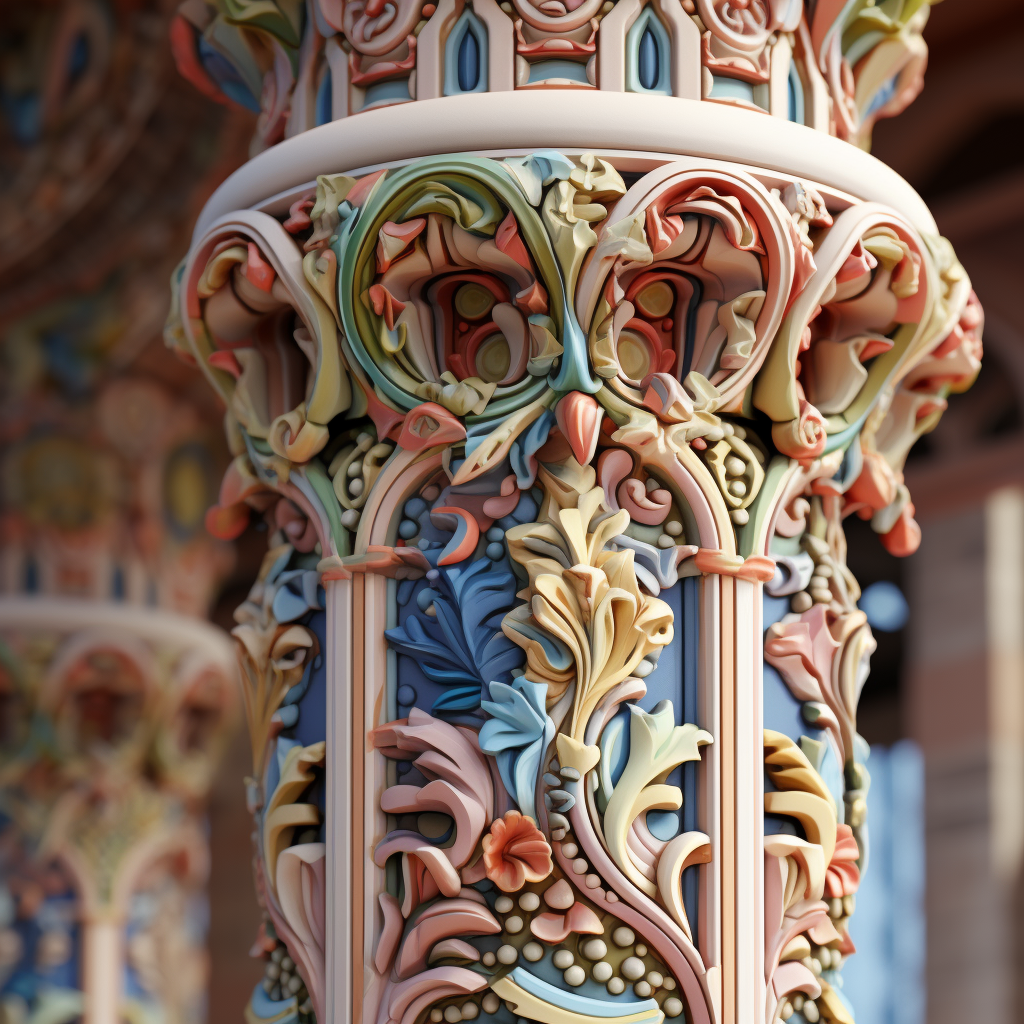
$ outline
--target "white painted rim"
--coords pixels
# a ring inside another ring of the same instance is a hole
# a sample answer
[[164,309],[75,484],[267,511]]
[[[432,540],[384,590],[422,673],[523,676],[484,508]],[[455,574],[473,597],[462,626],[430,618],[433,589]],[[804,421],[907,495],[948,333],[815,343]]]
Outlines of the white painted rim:
[[723,160],[803,178],[898,210],[923,234],[936,235],[937,227],[924,201],[901,176],[870,154],[822,132],[772,116],[717,102],[613,92],[524,90],[502,93],[479,93],[410,102],[366,111],[308,130],[261,153],[233,173],[214,193],[198,218],[193,245],[219,216],[265,203],[267,199],[314,181],[318,174],[364,171],[383,165],[444,153],[505,154],[552,147],[570,153],[582,152],[647,154],[654,158],[696,157]]
[[147,641],[172,647],[184,652],[192,652],[204,655],[230,675],[236,671],[236,660],[233,642],[221,629],[206,622],[172,612],[116,603],[53,597],[8,596],[0,598],[0,631],[52,631],[63,635],[85,629],[109,629]]

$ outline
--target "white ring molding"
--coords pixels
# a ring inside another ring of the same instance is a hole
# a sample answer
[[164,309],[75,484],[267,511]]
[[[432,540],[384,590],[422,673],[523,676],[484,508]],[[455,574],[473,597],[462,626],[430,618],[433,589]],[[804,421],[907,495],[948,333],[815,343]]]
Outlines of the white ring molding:
[[730,161],[788,174],[897,209],[923,234],[937,235],[936,223],[923,200],[907,181],[872,155],[823,132],[773,116],[722,103],[604,91],[564,90],[554,102],[549,90],[524,90],[504,93],[467,94],[398,104],[366,111],[319,126],[275,145],[241,166],[214,192],[198,219],[193,238],[194,245],[216,219],[232,211],[249,208],[314,181],[318,174],[364,172],[383,165],[444,153],[496,153],[553,148],[569,153],[595,151],[605,156],[619,150],[663,160],[684,156]]
[[0,597],[0,630],[50,630],[64,634],[84,629],[109,629],[141,639],[204,655],[233,679],[238,670],[234,644],[222,630],[206,622],[166,610],[128,605],[121,603],[69,598],[19,596],[15,597]]

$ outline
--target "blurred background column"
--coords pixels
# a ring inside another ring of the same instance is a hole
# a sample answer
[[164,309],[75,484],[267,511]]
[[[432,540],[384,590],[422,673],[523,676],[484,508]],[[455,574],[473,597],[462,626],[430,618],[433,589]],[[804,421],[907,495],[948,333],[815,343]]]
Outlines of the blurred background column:
[[[165,352],[160,336],[168,279],[192,219],[212,189],[242,158],[251,124],[180,85],[170,63],[167,5],[141,0],[44,0],[0,4],[0,673],[0,1018],[6,1022],[194,1022],[207,1016],[210,838],[206,804],[236,716],[237,668],[228,634],[206,621],[233,580],[235,554],[205,533],[202,521],[228,457],[221,439],[220,413],[185,368]],[[232,836],[232,857],[248,891],[246,844]]]

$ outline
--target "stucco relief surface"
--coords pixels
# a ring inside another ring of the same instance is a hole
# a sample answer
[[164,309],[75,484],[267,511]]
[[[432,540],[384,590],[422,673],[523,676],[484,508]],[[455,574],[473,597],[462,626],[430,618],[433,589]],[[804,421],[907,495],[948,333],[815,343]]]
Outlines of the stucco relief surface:
[[[327,959],[331,834],[352,842],[352,865],[337,869],[335,896],[353,908],[333,940],[352,953],[351,1013],[379,1024],[482,1019],[578,1024],[585,1019],[718,1021],[729,1018],[734,871],[744,852],[736,831],[745,791],[765,804],[750,811],[763,904],[763,1019],[852,1021],[841,987],[841,962],[854,952],[847,928],[866,851],[866,772],[855,712],[873,643],[846,560],[842,518],[860,515],[894,554],[910,553],[920,538],[902,471],[908,449],[979,370],[981,312],[948,242],[921,233],[896,210],[752,167],[663,163],[621,173],[614,159],[546,150],[502,160],[463,155],[428,158],[361,176],[327,174],[285,208],[231,212],[198,236],[178,275],[167,339],[201,367],[226,404],[233,459],[207,526],[228,539],[259,518],[268,524],[271,552],[237,620],[254,765],[248,800],[257,820],[256,875],[266,919],[258,941],[268,969],[248,1008],[250,1020],[324,1019],[339,984]],[[766,730],[750,776],[743,776],[735,726],[758,703],[761,653],[742,646],[743,615],[764,626],[764,657],[794,709],[792,729]],[[703,4],[749,51],[764,28],[757,7]],[[345,702],[351,735],[331,758],[332,700]],[[368,11],[349,6],[345,31],[374,35]],[[344,822],[332,821],[331,788],[351,794]]]

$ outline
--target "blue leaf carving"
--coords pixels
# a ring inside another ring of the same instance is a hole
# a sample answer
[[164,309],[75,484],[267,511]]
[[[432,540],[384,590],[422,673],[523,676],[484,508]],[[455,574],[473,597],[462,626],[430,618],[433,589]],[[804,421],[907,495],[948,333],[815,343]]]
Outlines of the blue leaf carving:
[[414,659],[429,680],[450,689],[433,704],[432,712],[472,711],[479,707],[484,684],[511,680],[511,671],[522,664],[523,652],[505,636],[501,627],[504,616],[515,603],[516,581],[511,573],[492,570],[491,560],[481,559],[467,564],[442,568],[427,574],[433,595],[434,622],[428,630],[429,616],[411,613],[402,626],[386,631],[385,636],[392,649]]
[[319,574],[314,570],[295,569],[281,572],[274,581],[276,585],[272,603],[272,613],[279,623],[293,622],[310,610],[320,610],[323,606],[320,599]]
[[535,794],[544,754],[554,735],[554,724],[545,711],[547,684],[533,682],[518,676],[510,685],[493,681],[490,686],[491,701],[482,701],[481,706],[491,717],[480,730],[479,743],[481,750],[496,757],[500,774],[507,791],[513,796],[523,813],[536,819]]
[[532,487],[536,480],[537,466],[536,452],[545,444],[556,419],[553,411],[548,409],[513,442],[510,451],[510,464],[516,475],[517,486],[522,489]]

